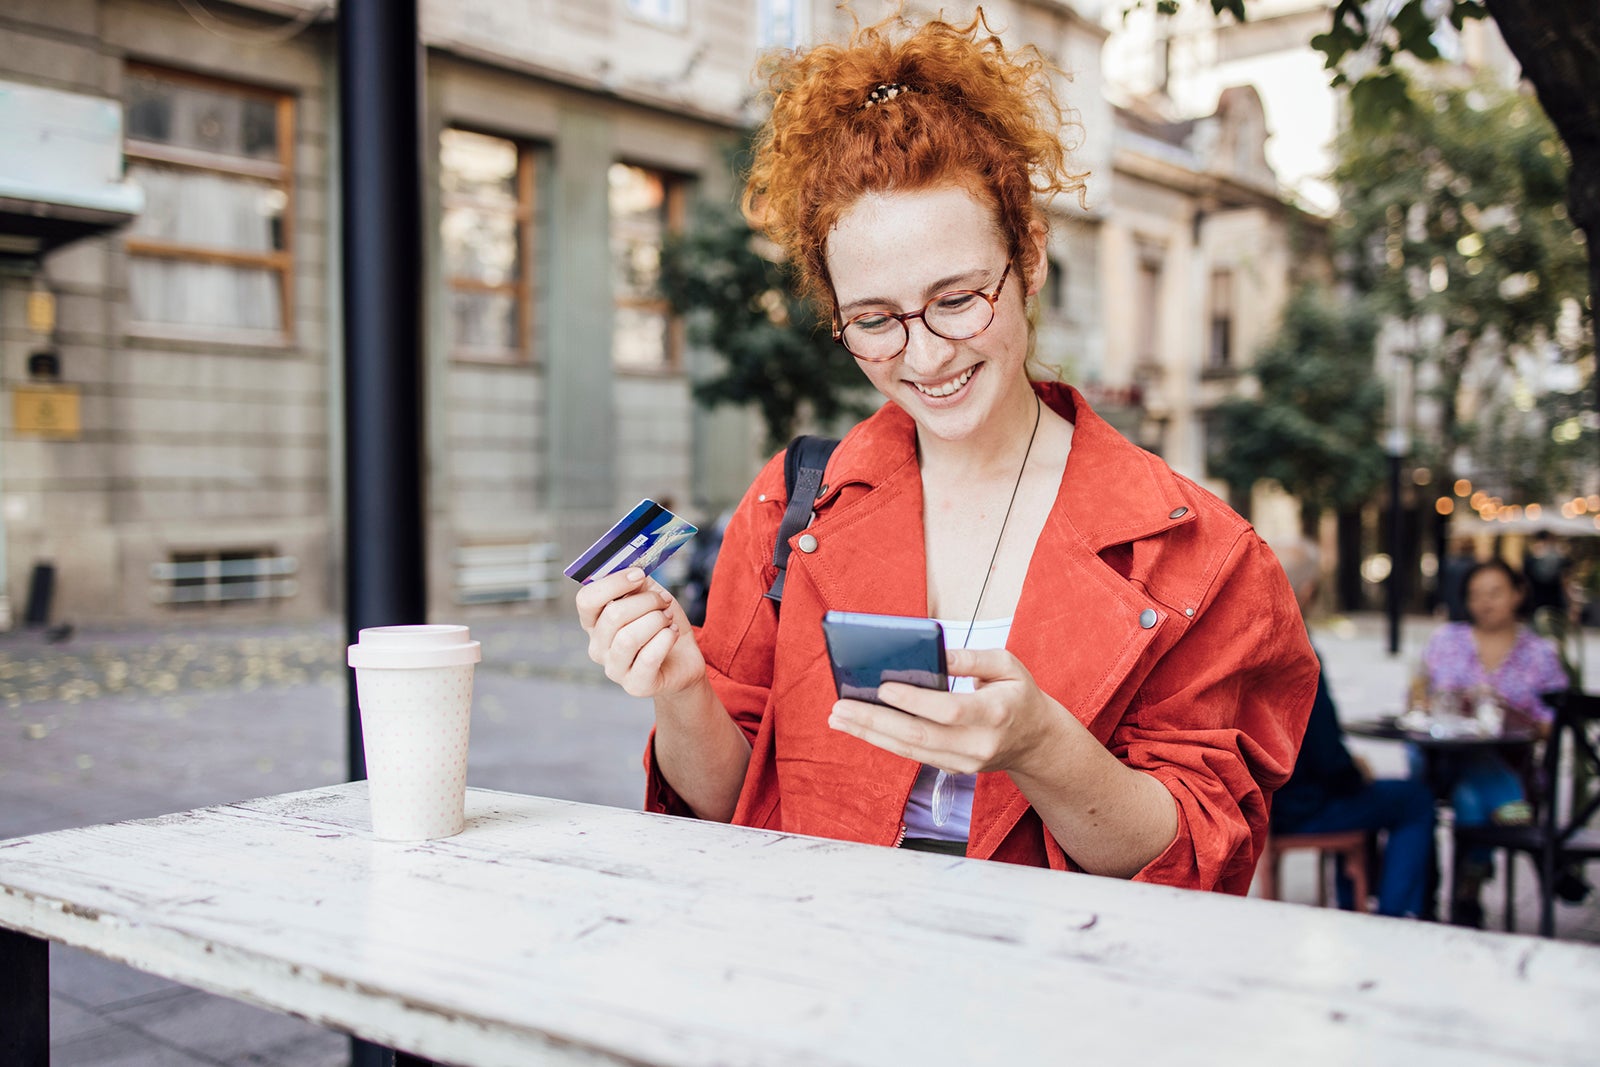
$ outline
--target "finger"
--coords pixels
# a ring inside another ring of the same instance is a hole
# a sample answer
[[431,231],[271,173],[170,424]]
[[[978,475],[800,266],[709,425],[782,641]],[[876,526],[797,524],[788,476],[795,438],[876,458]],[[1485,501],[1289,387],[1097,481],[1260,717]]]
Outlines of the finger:
[[957,722],[960,717],[960,698],[942,690],[937,690],[895,682],[886,682],[879,686],[878,697],[886,704],[905,713],[933,722],[947,725]]
[[679,633],[671,628],[666,628],[656,632],[640,649],[622,683],[623,690],[633,696],[651,696],[657,691],[663,665],[679,637]]
[[592,630],[600,614],[609,603],[638,590],[646,580],[644,572],[638,568],[630,568],[623,571],[607,575],[581,587],[575,599],[581,626],[587,631]]
[[[616,680],[630,672],[638,656],[647,644],[662,631],[671,632],[671,622],[659,608],[653,608],[619,628],[610,645],[607,660],[608,667],[616,670]],[[653,598],[638,598],[649,601]]]
[[1006,649],[949,649],[947,653],[947,671],[951,676],[971,677],[979,681],[996,681],[1014,677],[1018,674],[1018,660]]
[[918,751],[941,747],[937,739],[945,728],[936,723],[891,707],[851,700],[839,700],[833,707],[829,720],[830,726],[901,754],[900,748],[891,748],[889,743]]
[[607,642],[614,640],[616,634],[636,620],[652,612],[666,612],[666,605],[660,597],[647,591],[638,591],[609,602],[602,610],[592,633]]
[[955,773],[970,773],[976,766],[971,759],[951,750],[944,742],[940,728],[891,709],[842,700],[836,705],[830,719],[830,726],[893,754]]

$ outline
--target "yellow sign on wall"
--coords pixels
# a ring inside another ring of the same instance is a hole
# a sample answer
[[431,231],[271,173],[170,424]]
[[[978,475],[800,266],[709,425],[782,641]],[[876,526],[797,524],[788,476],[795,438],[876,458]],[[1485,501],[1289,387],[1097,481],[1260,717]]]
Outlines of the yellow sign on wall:
[[80,400],[79,387],[75,385],[52,384],[48,385],[16,385],[13,394],[13,428],[17,434],[59,439],[77,439],[81,433]]

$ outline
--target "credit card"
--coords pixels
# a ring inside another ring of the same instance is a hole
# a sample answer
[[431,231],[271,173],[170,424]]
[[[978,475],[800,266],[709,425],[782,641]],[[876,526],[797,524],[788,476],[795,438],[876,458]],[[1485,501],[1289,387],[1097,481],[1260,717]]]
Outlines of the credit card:
[[644,499],[564,570],[566,575],[583,584],[635,565],[649,574],[660,567],[671,554],[689,542],[697,531],[696,527],[649,499]]

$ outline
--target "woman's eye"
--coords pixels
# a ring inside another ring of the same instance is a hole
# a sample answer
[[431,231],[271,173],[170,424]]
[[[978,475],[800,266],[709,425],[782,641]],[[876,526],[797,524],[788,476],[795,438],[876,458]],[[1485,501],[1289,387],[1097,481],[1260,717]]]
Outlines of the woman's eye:
[[940,311],[958,312],[970,307],[978,297],[977,293],[964,291],[946,294],[938,298],[937,306]]
[[858,330],[869,333],[883,332],[897,321],[891,316],[870,314],[852,319],[851,325]]

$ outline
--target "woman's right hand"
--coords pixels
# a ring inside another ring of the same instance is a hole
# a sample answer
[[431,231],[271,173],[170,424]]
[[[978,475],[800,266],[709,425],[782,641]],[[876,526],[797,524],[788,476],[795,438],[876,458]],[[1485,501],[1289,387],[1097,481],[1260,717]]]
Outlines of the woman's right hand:
[[670,696],[691,689],[705,678],[705,664],[681,607],[666,589],[634,567],[585,584],[577,594],[576,603],[580,624],[589,637],[588,656],[630,695],[644,697]]

